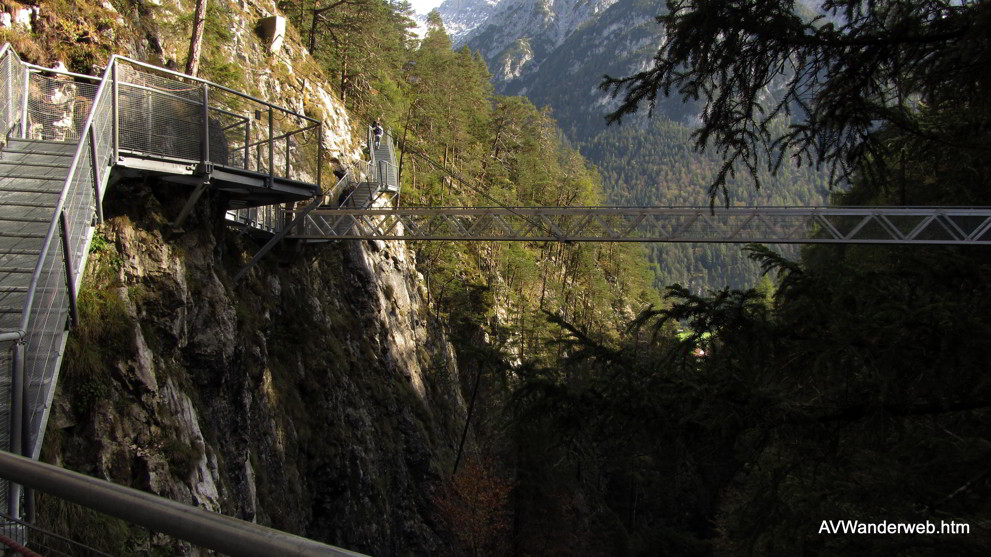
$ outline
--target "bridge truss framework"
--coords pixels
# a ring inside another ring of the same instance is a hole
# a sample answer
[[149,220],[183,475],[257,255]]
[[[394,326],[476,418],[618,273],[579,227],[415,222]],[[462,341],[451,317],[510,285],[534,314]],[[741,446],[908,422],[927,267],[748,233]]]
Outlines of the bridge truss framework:
[[359,239],[392,240],[622,242],[786,243],[991,245],[991,207],[752,207],[730,208],[691,207],[471,207],[434,208],[422,207],[361,209],[316,209],[303,214],[287,237],[305,240]]

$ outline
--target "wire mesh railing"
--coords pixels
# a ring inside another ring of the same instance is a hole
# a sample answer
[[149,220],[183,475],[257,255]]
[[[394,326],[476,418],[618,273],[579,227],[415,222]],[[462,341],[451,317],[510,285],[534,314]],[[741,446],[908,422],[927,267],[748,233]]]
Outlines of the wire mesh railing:
[[43,555],[47,557],[111,557],[109,554],[92,547],[0,512],[0,546],[6,547],[6,554],[30,556],[35,555]]
[[20,107],[23,103],[23,76],[24,66],[18,55],[10,48],[9,44],[5,44],[0,55],[0,94],[4,100],[3,108],[0,112],[0,133],[6,135],[18,124],[21,113]]
[[112,77],[115,82],[115,101],[119,115],[119,151],[204,163],[263,174],[276,178],[314,184],[320,184],[321,122],[309,117],[210,82],[124,58],[118,58]]
[[[57,140],[78,142],[49,227],[28,295],[22,325],[26,332],[25,369],[25,454],[37,459],[41,446],[41,441],[54,393],[68,320],[75,303],[75,293],[80,283],[94,224],[94,213],[111,167],[112,139],[111,102],[106,80],[99,87],[87,88],[81,98],[87,98],[91,108],[83,121],[61,129],[51,124]],[[32,77],[26,122],[27,135],[32,135],[40,122],[42,139],[52,140],[45,122],[56,122],[49,115],[63,109],[49,102],[32,100],[36,92],[47,95],[65,91],[63,83],[52,83],[53,78],[37,75]],[[72,91],[84,91],[83,84],[74,84]]]
[[50,76],[43,75],[41,71],[28,68],[28,94],[25,100],[26,129],[22,136],[29,139],[65,142],[75,142],[79,140],[82,129],[88,116],[99,84],[78,81],[70,74],[57,73]]

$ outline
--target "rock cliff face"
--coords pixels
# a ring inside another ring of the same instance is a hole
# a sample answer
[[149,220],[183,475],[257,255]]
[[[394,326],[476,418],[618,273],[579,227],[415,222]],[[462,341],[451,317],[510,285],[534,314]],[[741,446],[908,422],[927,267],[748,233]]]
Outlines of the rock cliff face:
[[107,208],[108,218],[98,239],[81,299],[82,323],[71,339],[43,456],[62,465],[199,506],[378,555],[432,554],[445,543],[432,519],[430,494],[441,470],[449,468],[464,414],[453,354],[438,325],[431,322],[412,256],[402,244],[344,242],[285,249],[271,256],[238,285],[229,278],[256,246],[248,237],[215,227],[217,213],[203,208],[184,233],[174,233],[166,221],[177,213],[183,196],[173,187],[138,182],[117,184]]
[[[259,246],[249,236],[223,227],[223,210],[216,199],[204,200],[181,232],[169,225],[192,190],[139,179],[115,184],[105,202],[106,223],[98,230],[80,298],[81,323],[71,335],[43,452],[45,460],[181,501],[375,555],[434,555],[448,545],[444,527],[434,521],[432,494],[441,471],[450,469],[465,416],[454,354],[440,324],[432,322],[415,257],[403,244],[349,242],[284,247],[272,253],[238,285],[230,279]],[[347,160],[360,155],[359,132],[290,29],[280,51],[272,54],[254,28],[259,18],[277,13],[274,2],[245,0],[226,4],[222,33],[224,40],[212,46],[214,72],[250,93],[323,120],[328,151]],[[118,42],[96,45],[144,60],[175,66],[185,48],[179,31],[189,3],[152,0],[107,4],[80,13],[72,22],[89,34],[100,26],[86,19],[91,11],[113,28]],[[198,554],[196,547],[80,515],[69,521],[58,501],[40,499],[39,512],[42,523],[115,553]],[[48,35],[40,27],[21,30],[15,38],[41,62]],[[41,3],[35,20],[52,21],[54,6]],[[72,70],[85,71],[88,57],[66,60]]]

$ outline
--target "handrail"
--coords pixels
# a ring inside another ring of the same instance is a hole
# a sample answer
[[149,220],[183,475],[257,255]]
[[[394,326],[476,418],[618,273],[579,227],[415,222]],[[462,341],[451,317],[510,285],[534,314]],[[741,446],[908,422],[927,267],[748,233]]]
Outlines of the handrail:
[[34,70],[38,72],[46,72],[61,75],[65,75],[73,77],[87,79],[95,82],[101,79],[95,76],[71,72],[64,70],[59,70],[51,68],[48,68],[34,64],[25,62],[21,62],[23,66],[31,70]]
[[238,91],[198,77],[170,70],[135,60],[124,56],[114,55],[113,58],[125,62],[159,72],[208,85],[233,94],[246,99],[259,103],[276,110],[299,117],[314,123],[321,124],[319,120],[295,112],[286,108]]
[[275,137],[262,139],[254,143],[247,144],[244,146],[238,147],[238,149],[250,148],[265,144],[274,144],[275,141],[282,139],[320,127],[320,123],[291,131]]
[[225,554],[252,557],[286,556],[361,557],[360,554],[264,526],[183,504],[166,498],[19,456],[0,450],[0,475],[15,483],[22,484],[108,515],[164,533]]
[[8,523],[3,525],[0,530],[5,530],[8,524],[13,524],[32,533],[32,539],[35,534],[40,534],[45,537],[55,540],[63,544],[70,546],[75,550],[81,551],[90,556],[114,557],[108,554],[74,540],[60,535],[19,519],[0,512],[0,521]]
[[[93,124],[96,111],[92,109],[80,134],[80,141],[69,167],[66,179],[58,201],[55,208],[50,226],[45,237],[38,262],[35,267],[28,290],[26,295],[24,309],[18,331],[22,339],[27,330],[40,276],[44,266],[48,251],[58,228],[68,191],[75,177],[80,158],[85,150],[85,143]],[[108,78],[119,56],[113,55],[107,67],[92,104],[94,108],[98,105],[107,89]]]

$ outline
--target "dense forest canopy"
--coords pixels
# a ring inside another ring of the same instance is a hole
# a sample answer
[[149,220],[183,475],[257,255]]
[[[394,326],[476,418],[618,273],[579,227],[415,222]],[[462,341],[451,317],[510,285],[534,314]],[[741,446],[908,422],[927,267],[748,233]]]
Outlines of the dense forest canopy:
[[[759,184],[760,168],[777,169],[787,157],[829,169],[834,177],[853,178],[875,189],[898,188],[901,203],[916,203],[905,190],[905,161],[928,154],[933,148],[949,146],[968,151],[986,149],[990,112],[982,91],[989,78],[988,22],[991,10],[986,2],[946,0],[871,1],[825,0],[814,18],[806,19],[793,1],[669,0],[667,13],[659,17],[664,39],[650,68],[629,77],[604,79],[602,87],[622,96],[622,105],[608,117],[615,122],[643,108],[653,110],[659,95],[674,94],[704,103],[701,128],[694,134],[698,147],[714,146],[725,158],[725,166],[712,183],[712,195],[725,186],[727,176],[737,167],[745,168]],[[891,133],[901,133],[912,141],[891,140]],[[772,97],[766,93],[773,84],[779,92]]]

